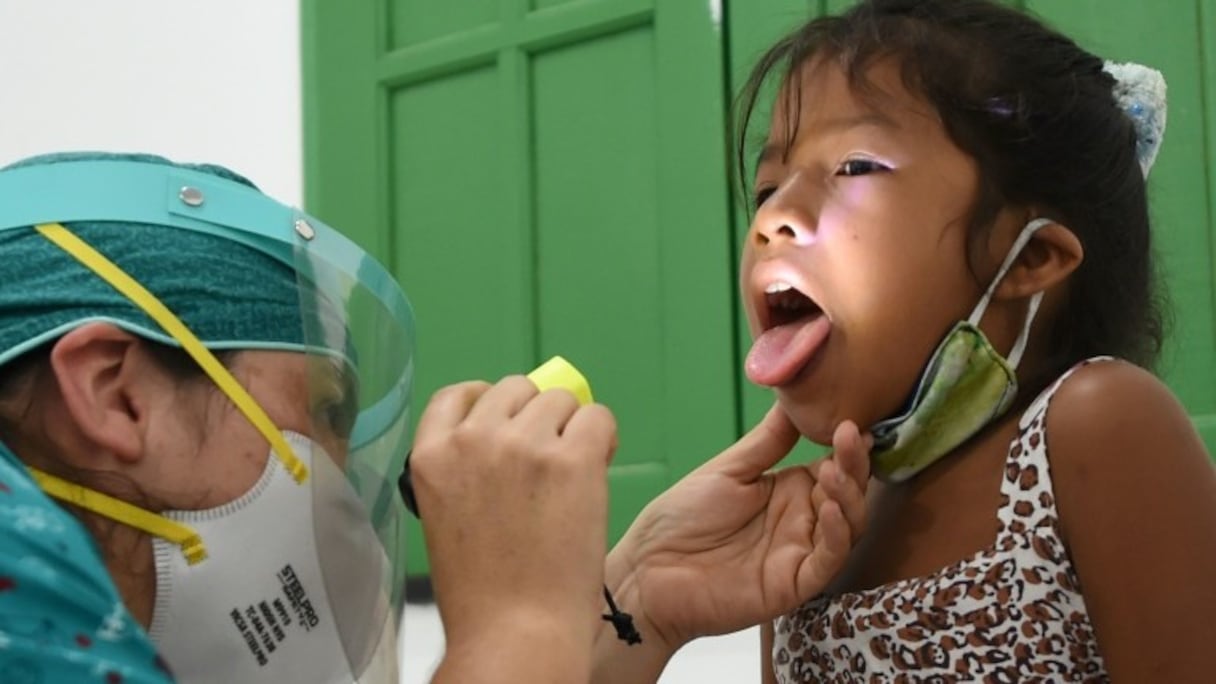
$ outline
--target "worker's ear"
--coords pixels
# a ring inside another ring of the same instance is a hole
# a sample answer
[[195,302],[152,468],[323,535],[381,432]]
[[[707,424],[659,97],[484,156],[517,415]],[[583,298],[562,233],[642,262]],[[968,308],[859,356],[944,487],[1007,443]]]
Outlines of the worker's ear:
[[166,400],[166,394],[173,391],[172,381],[148,351],[147,342],[109,323],[89,323],[70,331],[53,344],[50,354],[50,365],[55,386],[75,438],[80,441],[79,448],[67,449],[61,456],[73,467],[91,470],[108,470],[115,465],[111,460],[129,464],[140,460],[145,456],[150,409]]

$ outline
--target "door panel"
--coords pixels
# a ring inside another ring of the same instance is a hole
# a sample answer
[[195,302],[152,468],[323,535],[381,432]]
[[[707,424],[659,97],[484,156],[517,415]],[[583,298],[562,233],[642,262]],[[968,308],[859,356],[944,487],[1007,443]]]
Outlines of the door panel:
[[[305,0],[305,44],[309,57],[309,206],[386,260],[409,294],[419,321],[416,414],[435,389],[456,381],[525,372],[552,354],[563,354],[585,372],[598,399],[617,413],[621,445],[611,470],[611,534],[618,537],[642,505],[678,476],[733,439],[737,406],[733,358],[731,293],[723,274],[729,267],[729,226],[722,159],[723,57],[720,24],[706,5],[673,0],[488,1],[386,0],[338,10],[333,3]],[[424,551],[415,525],[408,541],[411,573],[426,572]]]

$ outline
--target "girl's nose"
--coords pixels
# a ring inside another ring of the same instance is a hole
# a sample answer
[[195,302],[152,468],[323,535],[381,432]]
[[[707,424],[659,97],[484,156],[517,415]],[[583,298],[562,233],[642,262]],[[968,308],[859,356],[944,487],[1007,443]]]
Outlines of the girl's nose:
[[804,212],[776,207],[770,208],[766,206],[762,208],[755,218],[753,233],[754,246],[758,247],[773,244],[784,244],[803,245],[808,244],[814,239],[813,219]]
[[761,247],[773,244],[781,244],[797,246],[809,244],[815,237],[821,193],[801,172],[796,172],[782,182],[759,207],[753,219],[751,240],[753,247]]

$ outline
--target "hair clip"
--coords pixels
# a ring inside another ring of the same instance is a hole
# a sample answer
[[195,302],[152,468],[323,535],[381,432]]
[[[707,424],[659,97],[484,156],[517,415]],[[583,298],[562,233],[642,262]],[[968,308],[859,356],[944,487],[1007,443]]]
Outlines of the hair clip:
[[1143,173],[1146,178],[1158,154],[1165,130],[1167,109],[1165,80],[1160,71],[1135,63],[1118,63],[1106,60],[1104,68],[1116,81],[1113,91],[1117,104],[1133,122],[1136,133],[1136,153]]

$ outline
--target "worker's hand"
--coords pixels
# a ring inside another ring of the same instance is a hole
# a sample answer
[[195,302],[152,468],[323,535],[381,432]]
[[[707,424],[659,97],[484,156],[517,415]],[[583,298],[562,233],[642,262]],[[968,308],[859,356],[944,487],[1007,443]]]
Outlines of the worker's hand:
[[870,438],[860,435],[856,426],[847,421],[838,426],[833,438],[834,454],[811,464],[791,466],[775,472],[769,470],[793,448],[800,436],[781,409],[775,406],[759,425],[732,446],[681,480],[645,508],[608,558],[607,580],[623,610],[633,612],[643,639],[648,639],[656,663],[693,638],[736,631],[785,614],[822,591],[842,568],[853,542],[865,526],[865,491],[869,476]]
[[[615,420],[607,409],[599,405],[580,406],[572,393],[558,388],[542,393],[524,376],[511,376],[492,386],[478,381],[451,386],[436,393],[421,418],[411,458],[412,479],[425,534],[437,603],[445,629],[449,654],[467,647],[466,656],[490,673],[518,644],[529,659],[539,650],[550,654],[565,649],[586,677],[592,642],[600,624],[607,516],[607,467],[617,444]],[[547,677],[531,681],[558,681]]]

